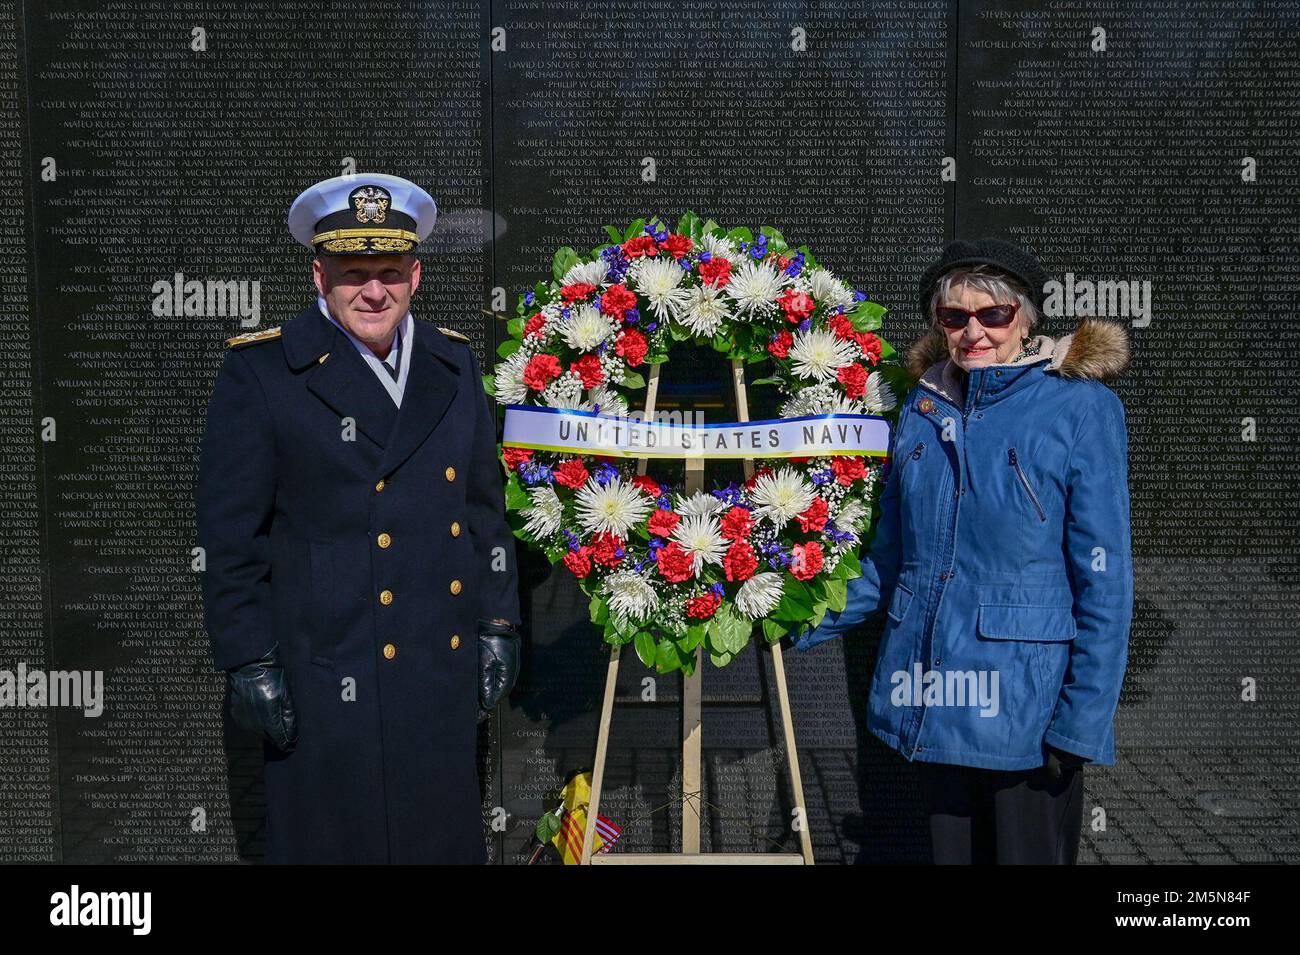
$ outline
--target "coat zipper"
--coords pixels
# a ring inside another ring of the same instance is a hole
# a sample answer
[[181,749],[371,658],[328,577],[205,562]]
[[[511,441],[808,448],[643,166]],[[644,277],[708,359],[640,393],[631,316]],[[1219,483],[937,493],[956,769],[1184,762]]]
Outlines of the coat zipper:
[[1018,477],[1021,483],[1030,497],[1033,503],[1041,521],[1046,521],[1046,514],[1021,467],[1018,458],[1015,447],[1011,447],[1008,454],[1009,462],[1015,469]]
[[899,479],[901,480],[905,469],[909,460],[918,460],[921,456],[921,454],[925,447],[925,442],[920,442],[904,459],[899,469]]

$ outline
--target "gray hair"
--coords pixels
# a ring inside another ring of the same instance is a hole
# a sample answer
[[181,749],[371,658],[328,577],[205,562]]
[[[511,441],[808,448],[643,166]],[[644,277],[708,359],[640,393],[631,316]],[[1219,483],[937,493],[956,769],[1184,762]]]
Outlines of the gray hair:
[[956,269],[944,274],[937,283],[930,302],[929,315],[931,322],[936,321],[935,310],[949,298],[956,287],[965,286],[982,293],[1000,302],[1018,301],[1020,305],[1017,315],[1025,317],[1027,331],[1035,326],[1041,315],[1028,295],[1028,290],[1020,283],[995,267],[984,265],[975,265]]

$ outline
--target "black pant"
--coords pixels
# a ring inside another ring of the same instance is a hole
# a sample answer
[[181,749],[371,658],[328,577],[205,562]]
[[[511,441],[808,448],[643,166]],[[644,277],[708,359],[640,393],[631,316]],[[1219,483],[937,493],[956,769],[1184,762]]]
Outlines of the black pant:
[[1082,767],[1062,767],[1060,777],[1052,781],[1045,766],[1020,772],[918,762],[920,785],[928,809],[934,862],[940,864],[1075,864],[1082,824],[1083,776]]

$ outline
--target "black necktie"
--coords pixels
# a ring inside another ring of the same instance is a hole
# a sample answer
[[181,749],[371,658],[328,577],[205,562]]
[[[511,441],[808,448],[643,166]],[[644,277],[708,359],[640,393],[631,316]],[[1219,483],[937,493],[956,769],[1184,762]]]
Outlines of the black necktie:
[[390,365],[387,361],[381,362],[388,371],[395,382],[399,379],[400,369],[400,359],[401,337],[399,332],[395,336],[392,352],[393,363]]

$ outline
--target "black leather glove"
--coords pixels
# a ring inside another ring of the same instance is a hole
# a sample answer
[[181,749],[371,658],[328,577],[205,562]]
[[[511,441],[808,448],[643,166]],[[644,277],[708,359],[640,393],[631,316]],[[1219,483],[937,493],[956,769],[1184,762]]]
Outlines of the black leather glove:
[[480,669],[479,704],[478,722],[484,721],[497,704],[509,694],[515,683],[519,672],[521,640],[513,625],[479,620],[478,646]]
[[1078,755],[1047,745],[1047,758],[1045,769],[1050,782],[1054,784],[1059,781],[1064,772],[1068,769],[1076,769],[1084,765],[1089,760]]
[[229,677],[232,716],[239,725],[252,732],[264,736],[283,752],[291,751],[296,744],[297,734],[296,720],[286,676],[278,658],[278,643],[260,659],[228,671]]

